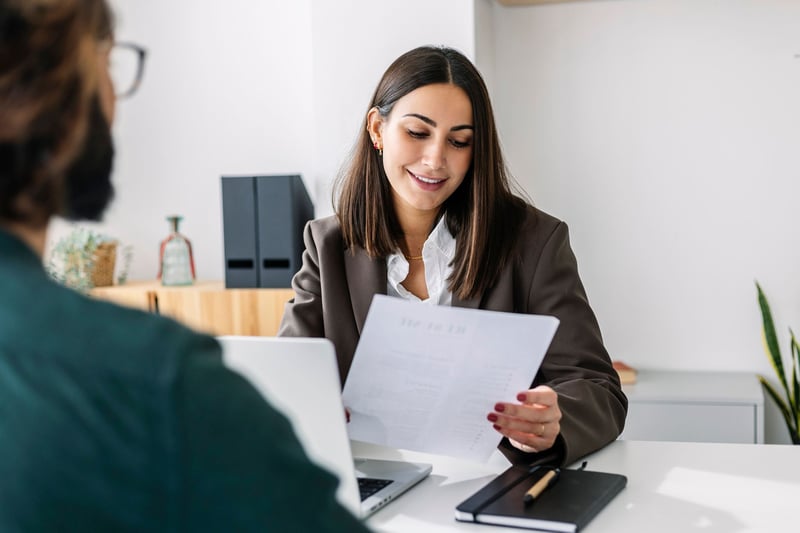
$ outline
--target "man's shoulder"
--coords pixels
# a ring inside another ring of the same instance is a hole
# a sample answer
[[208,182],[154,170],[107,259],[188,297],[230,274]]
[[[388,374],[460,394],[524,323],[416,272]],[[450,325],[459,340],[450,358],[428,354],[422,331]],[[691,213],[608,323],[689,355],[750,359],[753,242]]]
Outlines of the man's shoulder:
[[108,337],[109,351],[115,345],[120,345],[120,349],[126,351],[130,357],[140,358],[135,367],[145,376],[153,379],[172,378],[179,372],[181,367],[203,358],[221,360],[221,349],[218,342],[212,336],[195,331],[169,318],[109,304],[107,310],[111,330]]
[[[69,316],[60,317],[70,334],[63,330],[57,337],[64,348],[58,356],[68,359],[65,363],[79,366],[87,371],[110,375],[120,379],[166,384],[175,380],[182,366],[192,359],[205,357],[220,358],[221,349],[213,337],[192,330],[169,318],[68,292],[59,291],[59,297],[64,304],[63,311],[69,310]],[[47,318],[52,322],[60,318],[54,315]]]

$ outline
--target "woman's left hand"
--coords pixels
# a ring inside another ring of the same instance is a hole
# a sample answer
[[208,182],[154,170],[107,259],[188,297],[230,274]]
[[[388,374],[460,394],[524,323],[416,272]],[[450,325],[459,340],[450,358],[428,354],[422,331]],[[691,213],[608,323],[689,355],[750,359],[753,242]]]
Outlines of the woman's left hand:
[[558,395],[552,388],[542,385],[518,394],[517,398],[521,403],[498,402],[494,407],[494,411],[486,417],[497,431],[511,440],[526,447],[526,451],[543,451],[552,447],[560,431],[560,420],[562,415],[558,405]]

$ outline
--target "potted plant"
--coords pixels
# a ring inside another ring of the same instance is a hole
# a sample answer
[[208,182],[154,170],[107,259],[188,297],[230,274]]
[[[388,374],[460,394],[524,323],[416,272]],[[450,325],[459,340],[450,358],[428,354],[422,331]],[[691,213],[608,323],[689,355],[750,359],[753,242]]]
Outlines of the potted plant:
[[761,287],[756,283],[763,324],[763,337],[768,357],[783,389],[783,396],[770,384],[764,376],[759,375],[759,379],[768,394],[776,403],[784,419],[793,444],[800,444],[800,346],[791,328],[789,328],[790,338],[789,350],[791,363],[791,371],[787,373],[788,368],[784,366],[784,360],[780,350],[770,307]]
[[122,260],[117,279],[118,285],[125,282],[131,257],[131,250],[129,246],[120,247],[118,241],[94,230],[83,227],[77,227],[57,242],[50,253],[46,268],[51,277],[66,286],[84,293],[95,287],[114,285],[114,272],[117,265],[117,253],[119,249]]

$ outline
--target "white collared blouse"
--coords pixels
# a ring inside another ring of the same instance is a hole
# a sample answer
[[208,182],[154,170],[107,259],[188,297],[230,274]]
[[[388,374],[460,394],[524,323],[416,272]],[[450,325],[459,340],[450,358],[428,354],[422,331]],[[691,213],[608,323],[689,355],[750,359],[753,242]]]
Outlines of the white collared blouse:
[[452,302],[452,294],[448,288],[448,279],[452,273],[452,261],[455,255],[456,243],[455,239],[447,227],[444,216],[442,216],[424,243],[422,253],[425,269],[425,278],[429,296],[426,300],[422,300],[403,287],[402,283],[408,275],[409,269],[409,264],[404,255],[400,252],[387,256],[387,295],[415,301],[422,301],[434,305],[445,305],[450,306]]

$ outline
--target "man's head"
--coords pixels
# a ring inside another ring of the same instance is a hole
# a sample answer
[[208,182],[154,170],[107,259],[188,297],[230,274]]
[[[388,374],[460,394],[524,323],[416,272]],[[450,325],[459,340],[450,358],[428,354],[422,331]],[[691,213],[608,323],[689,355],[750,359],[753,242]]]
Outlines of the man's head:
[[108,56],[112,43],[111,13],[105,0],[0,0],[0,223],[23,224],[33,228],[43,228],[54,214],[76,219],[99,219],[113,194],[110,178],[113,150],[109,126],[114,114],[114,96],[108,70]]

